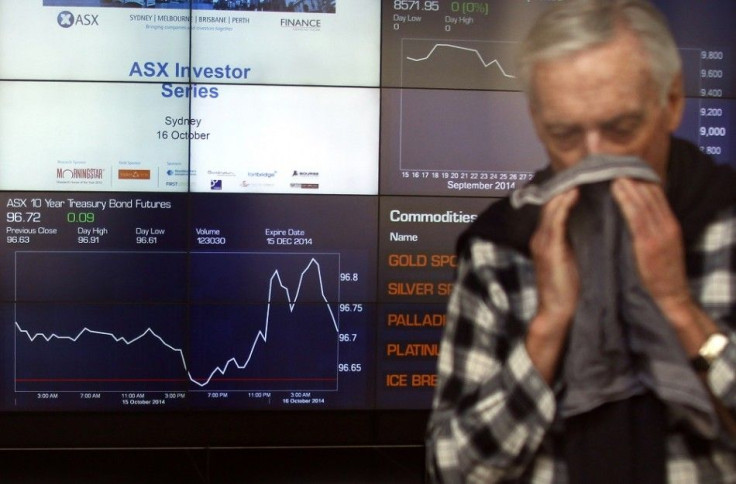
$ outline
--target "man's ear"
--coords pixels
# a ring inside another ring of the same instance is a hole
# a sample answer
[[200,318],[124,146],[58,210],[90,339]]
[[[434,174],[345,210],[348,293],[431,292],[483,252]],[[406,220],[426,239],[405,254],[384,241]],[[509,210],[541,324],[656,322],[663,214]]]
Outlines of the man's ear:
[[682,121],[685,103],[684,82],[682,72],[679,72],[674,78],[667,93],[665,101],[665,107],[668,113],[668,128],[670,132],[674,132],[679,126]]

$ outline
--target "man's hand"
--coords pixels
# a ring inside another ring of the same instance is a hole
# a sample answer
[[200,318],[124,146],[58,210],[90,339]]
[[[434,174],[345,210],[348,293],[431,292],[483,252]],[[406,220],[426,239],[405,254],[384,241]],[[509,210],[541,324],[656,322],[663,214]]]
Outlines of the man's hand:
[[634,253],[641,281],[665,316],[673,325],[684,348],[689,355],[694,355],[705,340],[707,335],[717,331],[717,327],[695,303],[691,296],[686,275],[684,247],[680,225],[671,210],[661,186],[654,183],[621,178],[614,181],[612,185],[612,193],[622,212],[631,233]]
[[669,206],[662,188],[658,184],[628,179],[616,179],[612,185],[612,193],[622,211],[631,233],[635,257],[640,277],[644,286],[662,309],[689,301],[690,297],[684,263],[684,250],[681,229]]
[[545,313],[555,321],[568,322],[574,314],[578,301],[579,279],[575,257],[566,237],[568,216],[572,207],[578,199],[578,191],[574,189],[553,197],[542,209],[541,215],[537,228],[530,241],[530,247],[535,268],[539,298],[539,313]]
[[567,220],[571,209],[578,199],[578,191],[573,189],[554,197],[543,207],[537,228],[530,242],[530,248],[535,269],[538,298],[538,310],[529,327],[526,342],[527,351],[533,363],[548,383],[552,383],[567,334],[578,303],[580,282],[574,254],[567,240],[566,233]]

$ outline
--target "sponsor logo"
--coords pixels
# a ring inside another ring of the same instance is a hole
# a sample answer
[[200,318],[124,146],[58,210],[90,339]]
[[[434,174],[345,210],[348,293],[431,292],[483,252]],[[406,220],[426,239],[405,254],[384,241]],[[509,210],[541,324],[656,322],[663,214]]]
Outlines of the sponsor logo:
[[57,24],[63,28],[69,28],[73,26],[100,26],[98,21],[99,15],[89,14],[81,14],[75,15],[69,11],[62,11],[57,16]]
[[319,184],[313,183],[291,183],[290,186],[291,188],[308,189],[317,189],[319,188]]
[[169,169],[165,172],[167,176],[187,176],[196,174],[193,171],[184,169]]
[[275,177],[277,172],[273,171],[275,172],[247,172],[247,176],[250,178],[273,178]]
[[60,180],[100,180],[104,178],[104,169],[96,168],[56,168],[56,178]]
[[294,170],[292,174],[292,177],[306,178],[315,178],[319,177],[319,172],[309,171],[304,171]]
[[119,169],[118,172],[118,179],[123,180],[149,180],[151,177],[151,170],[135,169]]
[[207,173],[209,175],[213,175],[223,177],[233,177],[237,175],[233,172],[229,171],[213,170],[208,170]]
[[274,183],[270,183],[254,182],[248,180],[244,180],[240,182],[240,187],[245,188],[267,187],[272,187],[276,185]]
[[213,190],[222,190],[223,187],[221,179],[210,180],[210,189]]

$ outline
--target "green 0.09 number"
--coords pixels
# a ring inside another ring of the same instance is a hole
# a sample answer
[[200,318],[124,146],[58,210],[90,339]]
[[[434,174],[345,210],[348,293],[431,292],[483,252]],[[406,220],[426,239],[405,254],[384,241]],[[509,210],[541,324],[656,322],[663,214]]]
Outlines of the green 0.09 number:
[[95,220],[95,212],[68,212],[66,215],[67,222],[72,223],[93,223]]

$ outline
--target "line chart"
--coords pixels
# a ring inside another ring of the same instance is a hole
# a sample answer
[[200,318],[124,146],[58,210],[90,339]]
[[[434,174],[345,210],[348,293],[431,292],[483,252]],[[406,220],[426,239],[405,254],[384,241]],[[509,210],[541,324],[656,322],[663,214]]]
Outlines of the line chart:
[[514,64],[515,42],[499,41],[461,40],[417,38],[404,38],[401,42],[401,86],[407,88],[415,87],[422,88],[496,90],[517,91],[521,89],[520,82],[510,68]]
[[[226,385],[229,391],[288,390],[337,391],[339,316],[328,296],[322,265],[316,255],[301,258],[307,261],[300,270],[296,282],[287,282],[288,270],[277,268],[271,270],[267,283],[267,297],[260,303],[230,304],[226,305],[203,303],[193,305],[188,325],[183,323],[185,311],[183,305],[121,304],[80,305],[73,303],[16,304],[15,383],[17,392],[146,391],[206,391]],[[243,264],[251,264],[264,254],[240,254]],[[231,260],[221,264],[238,268]],[[125,267],[123,252],[118,265]],[[57,253],[57,257],[70,257],[69,253]],[[145,321],[156,321],[156,326],[146,325]],[[264,266],[255,273],[264,273]]]
[[434,45],[428,54],[423,57],[413,57],[407,56],[406,59],[415,62],[423,62],[429,60],[437,50],[445,48],[450,49],[455,49],[474,53],[480,61],[483,67],[487,68],[493,65],[496,65],[502,76],[510,79],[514,79],[517,77],[508,73],[507,73],[501,64],[498,59],[494,59],[489,62],[486,62],[479,50],[451,44],[439,43]]
[[[197,386],[202,387],[209,385],[218,374],[224,377],[231,365],[238,370],[246,370],[249,366],[259,345],[268,343],[271,324],[275,286],[284,292],[289,313],[293,314],[302,292],[306,274],[312,269],[316,272],[316,277],[320,296],[333,331],[332,340],[335,350],[334,360],[333,360],[335,371],[334,375],[325,375],[313,379],[337,383],[336,371],[337,359],[337,335],[339,331],[339,323],[338,318],[325,293],[322,271],[319,263],[315,258],[311,258],[308,264],[300,273],[297,287],[293,297],[289,288],[285,284],[279,271],[275,269],[269,280],[268,298],[266,304],[266,315],[263,329],[259,329],[246,357],[240,363],[235,356],[227,360],[224,364],[213,369],[205,379],[197,378],[188,371],[189,380]],[[309,380],[310,378],[292,378],[292,380]],[[264,380],[263,376],[259,380]]]

